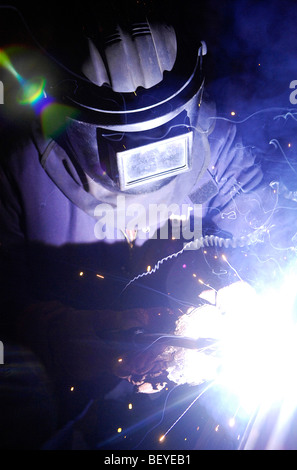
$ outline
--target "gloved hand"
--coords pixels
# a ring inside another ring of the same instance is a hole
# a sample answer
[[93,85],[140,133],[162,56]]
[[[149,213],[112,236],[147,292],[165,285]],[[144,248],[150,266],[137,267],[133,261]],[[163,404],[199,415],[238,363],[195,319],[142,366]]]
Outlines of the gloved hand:
[[113,369],[114,374],[127,380],[134,385],[139,393],[154,393],[163,389],[168,382],[167,373],[167,369],[169,365],[174,359],[172,348],[168,348],[166,342],[161,341],[152,338],[149,343],[143,345],[134,350],[125,351],[118,359]]

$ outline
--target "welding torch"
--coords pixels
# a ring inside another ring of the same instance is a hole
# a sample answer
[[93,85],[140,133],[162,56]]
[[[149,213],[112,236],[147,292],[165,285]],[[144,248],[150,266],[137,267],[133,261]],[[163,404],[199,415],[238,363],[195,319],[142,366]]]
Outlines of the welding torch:
[[141,328],[131,328],[126,330],[104,330],[97,332],[97,336],[106,343],[111,346],[120,346],[126,349],[141,349],[156,345],[161,345],[165,347],[171,346],[180,348],[201,350],[200,349],[206,350],[211,349],[217,342],[217,340],[212,338],[193,338],[185,336],[181,336],[172,334],[149,332]]

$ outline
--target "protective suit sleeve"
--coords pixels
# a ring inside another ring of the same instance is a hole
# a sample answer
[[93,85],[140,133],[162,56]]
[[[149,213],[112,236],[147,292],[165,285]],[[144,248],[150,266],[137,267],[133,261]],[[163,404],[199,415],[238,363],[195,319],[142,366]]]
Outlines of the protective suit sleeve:
[[253,220],[260,219],[262,224],[265,217],[265,212],[263,208],[263,196],[260,188],[263,177],[262,169],[259,162],[257,162],[257,155],[253,148],[243,146],[242,142],[235,126],[220,120],[217,120],[215,131],[210,135],[209,139],[211,151],[211,161],[208,170],[216,184],[218,188],[218,194],[208,202],[206,217],[212,220],[219,229],[230,234],[234,237],[239,237],[247,235],[253,228]]
[[236,127],[219,120],[216,125],[216,130],[209,137],[211,149],[211,163],[208,170],[218,186],[218,193],[208,204],[206,217],[212,221],[218,229],[234,238],[246,237],[253,234],[254,240],[262,240],[264,236],[268,236],[270,246],[276,248],[286,248],[295,246],[297,229],[297,208],[296,201],[290,198],[280,183],[281,175],[276,174],[274,179],[267,179],[263,173],[260,152],[254,147],[243,145],[241,137],[237,132]]
[[[104,373],[112,373],[121,377],[117,370],[118,359],[124,357],[125,347],[121,343],[115,344],[104,337],[104,331],[109,331],[115,329],[122,331],[128,330],[135,327],[148,329],[162,327],[163,322],[168,320],[172,314],[171,310],[166,308],[132,309],[120,312],[111,310],[89,311],[79,310],[66,306],[59,302],[39,302],[28,307],[21,320],[17,325],[23,337],[46,365],[47,369],[56,376],[67,376],[82,380],[94,379]],[[144,375],[148,371],[147,360],[137,365],[139,373]],[[135,362],[129,364],[127,360],[125,368],[129,376],[134,372]],[[150,351],[151,363],[160,351]],[[132,351],[132,356],[136,355]]]

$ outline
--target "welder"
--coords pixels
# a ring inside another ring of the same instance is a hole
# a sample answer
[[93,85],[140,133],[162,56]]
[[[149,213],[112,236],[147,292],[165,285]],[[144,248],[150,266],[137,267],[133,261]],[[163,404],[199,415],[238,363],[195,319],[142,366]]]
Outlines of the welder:
[[[223,120],[217,120],[214,104],[207,98],[203,65],[207,50],[205,42],[187,41],[185,32],[175,25],[149,17],[133,5],[134,9],[106,16],[96,9],[84,9],[82,16],[83,27],[71,45],[68,37],[66,42],[70,50],[61,58],[50,51],[49,56],[55,71],[45,87],[38,114],[31,124],[27,139],[1,160],[0,211],[0,230],[3,296],[1,310],[5,351],[16,344],[33,354],[32,365],[39,363],[59,391],[63,389],[69,403],[69,386],[93,380],[102,385],[114,384],[114,374],[126,378],[139,387],[152,382],[142,390],[155,392],[162,383],[162,348],[149,349],[141,356],[112,347],[97,331],[123,331],[138,327],[152,333],[173,332],[178,313],[154,290],[139,290],[136,283],[121,296],[126,281],[182,246],[184,240],[160,239],[157,234],[168,221],[177,219],[190,224],[190,215],[210,221],[217,233],[237,237],[247,236],[251,231],[251,221],[246,215],[258,201],[251,196],[262,180],[262,172],[252,148],[242,148],[234,126]],[[150,208],[154,204],[177,208],[178,214],[166,212],[153,218]],[[166,285],[163,274],[147,280],[150,288],[155,281],[161,291]],[[119,200],[125,202],[125,213],[119,213]],[[74,48],[78,38],[80,47]],[[126,361],[121,368],[122,356]]]

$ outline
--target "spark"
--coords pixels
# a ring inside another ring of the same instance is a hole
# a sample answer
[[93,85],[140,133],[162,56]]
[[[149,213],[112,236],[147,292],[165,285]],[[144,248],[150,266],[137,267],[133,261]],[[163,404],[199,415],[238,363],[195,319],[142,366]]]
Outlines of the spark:
[[208,288],[212,289],[213,291],[217,292],[217,290],[209,284],[204,283],[204,281],[200,279],[198,279],[198,282],[203,285],[207,287]]
[[[275,120],[281,117],[285,119],[289,118],[290,117],[295,120],[297,120],[295,117],[295,113],[288,111],[288,108],[274,107],[267,107],[269,108],[264,108],[254,112],[248,115],[248,116],[241,120],[235,121],[237,125],[238,124],[242,124],[250,120],[254,117],[260,115],[274,112],[286,112],[285,114],[281,115],[277,115],[274,117],[274,121]],[[232,121],[228,118],[220,116],[213,116],[208,119],[211,120],[221,120],[229,122],[235,122],[233,121]]]
[[96,274],[96,278],[97,277],[101,279],[104,279],[104,276],[99,274]]
[[290,168],[294,173],[297,173],[295,169],[290,162],[285,153],[281,145],[277,139],[273,139],[268,143],[274,145],[274,147],[279,149],[284,159]]
[[205,388],[197,395],[187,407],[179,416],[174,422],[161,437],[159,440],[161,442],[164,440],[169,433],[185,415],[192,407],[201,397],[209,388],[213,386],[213,385],[212,381],[211,383],[207,384]]
[[238,272],[229,262],[226,256],[223,253],[222,258],[234,272],[238,278],[239,280],[243,282],[243,281]]

